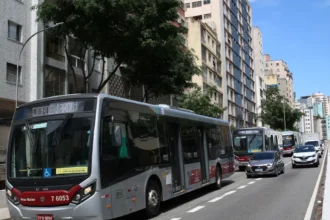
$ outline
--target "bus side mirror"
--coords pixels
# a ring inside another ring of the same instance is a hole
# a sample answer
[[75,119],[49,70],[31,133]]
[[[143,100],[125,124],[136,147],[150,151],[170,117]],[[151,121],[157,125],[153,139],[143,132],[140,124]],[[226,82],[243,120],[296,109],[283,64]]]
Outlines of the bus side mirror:
[[122,144],[122,134],[121,127],[117,125],[117,126],[114,127],[114,133],[113,131],[114,137],[113,142],[114,140],[113,146],[120,147]]

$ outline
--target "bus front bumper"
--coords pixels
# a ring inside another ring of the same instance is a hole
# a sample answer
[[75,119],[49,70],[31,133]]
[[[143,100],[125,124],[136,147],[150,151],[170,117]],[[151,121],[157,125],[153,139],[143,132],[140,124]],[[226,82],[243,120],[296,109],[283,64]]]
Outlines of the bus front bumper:
[[284,148],[283,153],[283,155],[289,155],[293,154],[294,150],[295,149],[285,150]]
[[19,220],[33,220],[37,219],[37,215],[52,215],[54,220],[103,220],[100,200],[100,196],[97,192],[91,197],[82,203],[78,205],[70,204],[66,206],[50,207],[31,207],[19,205],[17,206],[13,204],[7,200],[7,205],[12,219]]

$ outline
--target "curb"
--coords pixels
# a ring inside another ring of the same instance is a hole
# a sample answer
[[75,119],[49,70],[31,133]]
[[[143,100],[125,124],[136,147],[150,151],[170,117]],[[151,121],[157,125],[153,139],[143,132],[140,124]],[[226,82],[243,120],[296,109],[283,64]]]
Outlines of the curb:
[[[328,161],[327,167],[325,181],[323,201],[323,206],[324,208],[322,210],[322,220],[330,220],[330,209],[324,207],[330,207],[330,178],[327,177],[330,177],[330,164]],[[328,152],[328,159],[330,156],[330,152]]]
[[[328,145],[327,146],[325,150],[325,154],[324,154],[322,163],[320,172],[318,177],[317,180],[312,196],[310,201],[305,215],[304,220],[311,220],[312,215],[315,202],[318,190],[319,190],[320,183],[324,168],[324,166],[325,162],[328,157],[329,152]],[[327,165],[328,167],[329,165],[329,161]]]

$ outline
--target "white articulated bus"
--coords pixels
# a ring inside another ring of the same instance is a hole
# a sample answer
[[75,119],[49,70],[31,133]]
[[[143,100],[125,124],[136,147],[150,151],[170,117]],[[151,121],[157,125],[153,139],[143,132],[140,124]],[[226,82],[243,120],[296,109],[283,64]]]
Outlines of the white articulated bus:
[[229,123],[222,120],[203,116],[187,111],[166,106],[153,105],[101,94],[78,94],[47,98],[22,105],[16,109],[10,134],[7,156],[6,192],[9,210],[13,219],[36,219],[40,220],[67,219],[112,219],[144,209],[149,216],[156,216],[159,212],[161,202],[171,199],[202,187],[210,185],[217,189],[221,188],[221,180],[230,176],[235,172],[234,157]]

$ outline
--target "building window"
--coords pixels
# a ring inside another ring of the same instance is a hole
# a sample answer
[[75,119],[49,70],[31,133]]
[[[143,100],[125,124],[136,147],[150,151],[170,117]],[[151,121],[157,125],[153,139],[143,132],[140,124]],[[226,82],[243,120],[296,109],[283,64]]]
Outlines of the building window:
[[192,8],[201,7],[202,5],[201,1],[195,1],[197,2],[192,2]]
[[209,14],[204,14],[204,19],[210,19],[211,17],[211,13],[207,13]]
[[204,0],[204,6],[206,4],[210,4],[211,0]]
[[8,21],[8,38],[12,40],[21,42],[21,36],[22,26],[17,24],[10,21]]
[[[17,73],[17,66],[13,64],[7,63],[7,70],[6,77],[6,81],[10,83],[16,84],[16,83],[17,77],[16,79]],[[18,74],[18,84],[21,85],[21,67],[19,67]]]
[[190,3],[186,3],[186,8],[190,8]]

